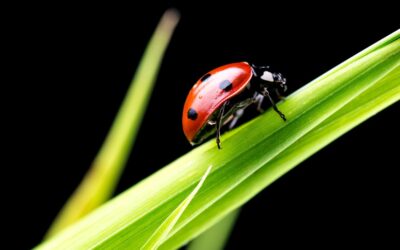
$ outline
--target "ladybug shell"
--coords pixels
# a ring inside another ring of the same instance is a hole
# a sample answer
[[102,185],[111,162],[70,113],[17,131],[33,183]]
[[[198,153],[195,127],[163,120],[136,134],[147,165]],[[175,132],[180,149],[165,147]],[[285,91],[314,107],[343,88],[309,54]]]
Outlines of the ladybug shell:
[[198,134],[212,116],[223,104],[225,102],[243,91],[249,82],[253,75],[252,67],[246,62],[237,62],[219,67],[209,72],[197,81],[190,91],[185,102],[183,111],[182,120],[183,130],[186,137],[192,144],[200,143],[205,138],[197,138]]

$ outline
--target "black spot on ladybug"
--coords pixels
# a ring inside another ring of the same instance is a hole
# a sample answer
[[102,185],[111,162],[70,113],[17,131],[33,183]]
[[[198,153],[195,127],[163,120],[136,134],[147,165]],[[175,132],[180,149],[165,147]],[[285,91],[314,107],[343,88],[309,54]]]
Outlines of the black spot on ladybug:
[[187,117],[192,120],[196,120],[198,115],[196,111],[193,109],[191,108],[188,110]]
[[219,88],[225,91],[230,91],[232,88],[232,84],[229,80],[225,80],[223,81],[219,84]]
[[207,80],[211,75],[212,74],[208,73],[206,74],[202,77],[201,77],[200,81],[203,82]]

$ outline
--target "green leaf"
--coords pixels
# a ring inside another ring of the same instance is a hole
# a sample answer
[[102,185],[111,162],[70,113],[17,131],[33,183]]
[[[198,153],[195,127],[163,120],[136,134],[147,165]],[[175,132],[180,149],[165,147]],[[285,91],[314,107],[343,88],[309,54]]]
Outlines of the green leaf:
[[212,166],[209,167],[195,188],[189,195],[164,221],[156,230],[153,234],[141,249],[157,249],[159,245],[160,245],[170,232],[187,207],[200,189],[204,182],[210,171]]
[[179,18],[179,14],[174,10],[167,10],[161,19],[145,51],[136,73],[131,83],[126,96],[117,115],[109,133],[103,144],[90,169],[76,190],[69,199],[55,220],[47,233],[46,238],[49,238],[102,204],[110,198],[117,184],[124,167],[127,160],[141,122],[150,97],[163,56]]
[[213,169],[207,178],[207,182],[188,206],[162,244],[159,249],[173,249],[184,245],[250,199],[271,183],[321,148],[363,121],[400,99],[400,32],[397,31],[295,92],[278,105],[288,118],[288,122],[283,122],[276,113],[270,110],[242,126],[222,136],[222,150],[217,150],[214,139],[201,145],[126,191],[41,246],[37,249],[88,248],[108,249],[113,248],[122,249],[126,248],[137,249],[145,244],[165,219],[188,195],[209,165],[213,164]]

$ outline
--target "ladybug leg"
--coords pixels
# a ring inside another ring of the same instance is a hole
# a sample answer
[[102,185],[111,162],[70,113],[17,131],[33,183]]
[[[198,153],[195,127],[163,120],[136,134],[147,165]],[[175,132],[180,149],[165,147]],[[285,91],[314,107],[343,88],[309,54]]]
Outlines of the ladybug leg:
[[274,101],[271,97],[268,90],[266,89],[268,88],[264,88],[262,92],[262,95],[266,96],[269,100],[272,106],[275,111],[275,113],[276,111],[285,122],[286,120],[286,118],[284,114],[280,111],[278,109]]
[[241,117],[244,113],[245,108],[241,108],[243,109],[239,109],[234,113],[232,121],[230,123],[228,129],[229,127],[229,131],[230,130],[235,126],[237,122]]
[[223,116],[225,107],[227,104],[227,102],[225,102],[222,106],[218,114],[216,121],[216,142],[219,150],[220,148],[221,150],[220,139],[220,133],[221,129],[222,121]]
[[264,111],[263,107],[262,109],[262,104],[264,99],[264,95],[260,94],[256,92],[255,96],[254,97],[254,103],[258,104],[257,105],[257,111],[259,111],[261,113],[265,112]]
[[236,124],[238,120],[242,117],[246,108],[250,105],[254,103],[259,103],[258,107],[259,107],[260,112],[264,112],[263,111],[261,107],[261,104],[264,98],[262,95],[256,92],[252,98],[249,98],[241,102],[235,107],[233,109],[235,110],[232,115],[232,120],[230,120],[229,129],[229,130],[233,128]]

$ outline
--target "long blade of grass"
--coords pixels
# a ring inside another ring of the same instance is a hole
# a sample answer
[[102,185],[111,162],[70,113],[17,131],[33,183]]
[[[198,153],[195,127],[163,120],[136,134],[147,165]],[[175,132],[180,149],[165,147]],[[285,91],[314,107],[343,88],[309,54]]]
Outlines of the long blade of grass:
[[[188,247],[189,250],[206,249],[223,249],[225,245],[226,240],[234,225],[239,213],[239,210],[235,210],[224,218],[193,240]],[[373,109],[372,104],[377,111],[379,108],[378,101],[374,101],[362,107],[351,107],[351,105],[346,105],[346,108],[342,109],[335,117],[343,117],[341,118],[352,116],[355,112],[351,110],[355,110],[358,108],[363,108],[367,110]],[[333,119],[331,119],[316,129],[316,131],[322,131],[324,126],[331,126],[329,130],[334,131],[336,128],[338,132],[345,128],[340,126],[343,121],[340,119]],[[344,63],[319,78],[321,79],[325,76],[341,69],[352,62],[349,59],[348,63]],[[376,49],[395,40],[395,36],[393,36],[383,44],[376,44],[370,47]],[[383,100],[386,99],[384,91],[386,89],[382,86],[377,90],[381,93]],[[360,58],[368,53],[363,51],[354,57],[352,59]],[[310,138],[316,141],[316,136],[312,133],[309,134]],[[321,148],[328,143],[321,142],[318,146]],[[400,78],[400,70],[398,74],[395,78]],[[331,139],[332,141],[336,135],[332,134]],[[305,154],[303,157],[305,159],[309,156]],[[295,150],[299,150],[298,146]],[[326,142],[330,141],[325,139]],[[346,131],[342,131],[344,134]],[[328,137],[328,134],[324,135]],[[302,159],[300,156],[298,159]]]
[[109,133],[104,142],[90,169],[76,190],[69,199],[60,212],[47,233],[46,238],[50,237],[76,221],[109,199],[115,189],[132,147],[150,97],[154,84],[163,56],[179,18],[179,14],[174,10],[167,10],[161,19],[147,47],[119,111]]
[[167,236],[170,232],[180,217],[197,193],[203,184],[210,171],[212,166],[209,166],[206,172],[192,192],[189,195],[164,221],[155,231],[149,239],[143,246],[141,249],[145,250],[150,249],[157,249]]
[[38,247],[38,249],[85,248],[97,247],[102,249],[120,247],[140,248],[151,236],[163,221],[188,195],[209,164],[213,164],[213,168],[207,179],[207,183],[197,194],[160,247],[160,249],[173,249],[181,246],[200,234],[247,201],[275,180],[327,144],[358,124],[400,99],[400,31],[396,32],[380,41],[289,96],[285,102],[279,103],[279,107],[286,114],[288,121],[284,124],[273,111],[269,111],[235,130],[223,135],[223,150],[217,150],[213,140],[198,147],[170,164],[109,202],[51,240]]
[[220,213],[221,209],[225,209],[229,207],[228,212],[234,209],[247,201],[249,197],[253,197],[264,188],[293,168],[295,166],[338,137],[388,106],[400,100],[400,66],[396,68],[397,74],[390,74],[387,78],[382,80],[376,87],[365,92],[354,101],[345,106],[334,115],[309,132],[296,142],[263,166],[253,175],[240,184],[240,188],[234,189],[227,194],[188,223],[182,227],[177,226],[171,234],[171,238],[163,245],[161,249],[168,249],[177,247],[183,245],[190,239],[195,237],[223,218],[223,214]]

